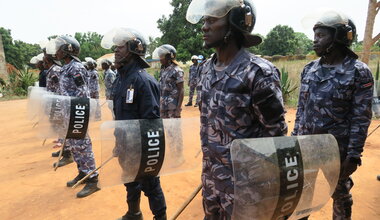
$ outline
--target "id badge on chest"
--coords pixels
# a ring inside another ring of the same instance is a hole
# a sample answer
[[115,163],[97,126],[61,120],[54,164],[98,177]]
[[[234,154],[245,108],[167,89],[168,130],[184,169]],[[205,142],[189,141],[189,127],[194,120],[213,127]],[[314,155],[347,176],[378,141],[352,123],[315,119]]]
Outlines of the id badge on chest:
[[134,90],[132,86],[127,90],[126,99],[126,103],[133,103],[134,91]]

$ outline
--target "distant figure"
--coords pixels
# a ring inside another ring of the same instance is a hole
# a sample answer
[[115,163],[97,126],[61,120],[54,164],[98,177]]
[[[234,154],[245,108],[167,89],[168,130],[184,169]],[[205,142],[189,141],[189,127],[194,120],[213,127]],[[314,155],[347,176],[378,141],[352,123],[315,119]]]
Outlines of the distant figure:
[[187,104],[184,106],[192,106],[192,101],[195,89],[196,89],[197,83],[197,78],[198,60],[198,56],[194,55],[191,58],[192,63],[193,61],[193,65],[190,66],[189,72],[189,76],[188,85],[190,90],[189,93],[189,100]]

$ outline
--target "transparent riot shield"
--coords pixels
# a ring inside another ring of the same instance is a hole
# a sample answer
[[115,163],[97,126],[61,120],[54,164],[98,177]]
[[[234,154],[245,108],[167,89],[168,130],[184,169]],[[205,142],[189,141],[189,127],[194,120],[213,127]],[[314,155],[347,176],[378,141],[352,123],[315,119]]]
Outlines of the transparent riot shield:
[[372,106],[373,116],[376,117],[380,117],[380,81],[378,80],[377,79],[374,83],[374,90]]
[[46,89],[45,87],[41,87],[29,86],[28,89],[28,94],[27,113],[28,119],[34,122],[36,122],[40,119],[38,118],[42,105],[42,97],[45,95],[49,94]]
[[89,129],[90,123],[98,120],[96,112],[97,113],[100,107],[99,100],[85,98],[54,95],[49,94],[40,97],[42,104],[38,112],[39,123],[38,128],[38,136],[42,138],[64,138],[81,139],[85,137]]
[[319,210],[326,204],[333,193],[338,181],[340,168],[340,162],[339,149],[335,138],[331,135],[317,135],[290,137],[283,137],[248,139],[233,140],[231,151],[231,156],[233,165],[234,179],[235,177],[233,219],[240,220],[256,220],[299,219]]
[[201,163],[200,144],[200,118],[180,118],[178,119],[152,119],[111,121],[103,123],[101,127],[101,134],[102,148],[101,152],[102,164],[107,161],[108,162],[100,171],[100,186],[103,187],[136,181],[147,176],[151,176],[166,175],[191,170],[198,167]]

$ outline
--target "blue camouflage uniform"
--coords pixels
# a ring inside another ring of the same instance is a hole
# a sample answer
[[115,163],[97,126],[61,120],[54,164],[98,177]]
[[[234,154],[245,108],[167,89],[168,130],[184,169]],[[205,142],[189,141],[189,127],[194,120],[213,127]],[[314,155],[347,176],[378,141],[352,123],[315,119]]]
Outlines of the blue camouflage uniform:
[[[82,63],[72,59],[69,63],[63,66],[61,76],[59,82],[60,90],[60,94],[65,96],[78,97],[83,97],[90,98],[90,93],[87,85],[86,78],[87,71],[86,70]],[[92,171],[96,168],[94,156],[92,149],[92,143],[90,137],[87,135],[85,139],[66,139],[66,144],[67,148],[72,152],[74,160],[77,164],[79,170],[86,174],[90,173]],[[89,178],[95,177],[99,174],[95,171]],[[69,115],[66,115],[67,121],[69,120]]]
[[47,70],[47,74],[46,81],[47,79],[46,87],[47,91],[54,92],[52,93],[59,94],[59,80],[61,72],[61,67],[55,64],[54,64]]
[[113,98],[111,97],[113,82],[115,81],[116,75],[110,68],[104,72],[104,81],[106,89],[105,90],[106,99],[110,100]]
[[280,85],[278,69],[268,61],[254,55],[242,48],[236,55],[228,67],[221,71],[217,71],[214,66],[217,58],[215,55],[204,63],[201,72],[202,78],[200,107],[201,111],[201,140],[203,155],[202,184],[203,205],[206,219],[231,219],[234,200],[234,183],[230,152],[231,142],[235,139],[278,136],[284,136],[287,132],[287,126],[284,117],[285,113]]
[[[156,80],[150,75],[136,62],[133,62],[120,68],[112,90],[112,94],[114,105],[115,120],[148,119],[155,119],[160,117],[159,102],[159,86]],[[156,217],[166,212],[166,205],[164,195],[161,188],[159,177],[146,177],[139,181],[125,184],[127,192],[127,202],[135,202],[139,200],[141,195],[142,190],[148,198],[151,211]],[[132,103],[126,103],[127,93],[128,88],[134,90],[133,100]],[[124,164],[123,159],[123,154],[121,153],[118,158],[121,165]],[[120,140],[116,134],[116,145],[120,144],[122,145],[125,143],[118,143]],[[128,169],[128,167],[123,167],[123,169]]]
[[198,65],[194,65],[194,64],[190,66],[189,73],[189,83],[188,83],[190,91],[189,92],[189,102],[192,101],[195,89],[196,89],[197,83],[197,71]]
[[88,70],[88,85],[90,92],[90,97],[94,99],[99,99],[99,77],[97,72],[94,68],[93,70]]
[[[347,56],[341,64],[332,66],[328,65],[322,65],[319,59],[312,62],[306,65],[301,75],[301,83],[295,125],[292,135],[331,134],[337,139],[342,163],[346,158],[360,159],[363,149],[372,115],[371,109],[371,105],[373,90],[373,77],[367,65],[353,58]],[[350,191],[353,185],[352,178],[340,178],[337,186],[333,195],[333,219],[350,219],[351,214],[352,198]]]
[[183,78],[184,74],[183,70],[179,66],[172,64],[167,67],[161,69],[160,78],[160,87],[161,93],[160,106],[160,110],[161,118],[171,118],[178,117],[174,114],[178,109],[176,108],[180,98],[180,95],[177,86],[178,83],[184,82]]
[[39,87],[46,87],[47,80],[46,78],[47,74],[47,70],[42,70],[41,72],[40,70],[39,77]]

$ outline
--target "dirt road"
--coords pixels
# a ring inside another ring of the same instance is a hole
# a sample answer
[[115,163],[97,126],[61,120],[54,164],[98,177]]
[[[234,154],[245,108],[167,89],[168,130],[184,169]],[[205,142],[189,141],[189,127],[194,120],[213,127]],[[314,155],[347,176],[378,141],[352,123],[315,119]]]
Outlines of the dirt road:
[[[72,189],[66,187],[66,182],[77,175],[75,163],[59,168],[55,173],[52,166],[56,159],[51,157],[51,153],[56,150],[51,148],[51,140],[47,140],[46,145],[42,147],[42,140],[35,136],[36,128],[32,129],[32,123],[26,118],[26,100],[12,101],[0,102],[0,215],[0,219],[26,219],[30,220],[57,219],[67,220],[106,219],[115,219],[123,215],[127,209],[125,201],[125,189],[122,185],[106,188],[86,198],[78,199],[74,195],[82,188]],[[352,191],[354,199],[353,219],[373,220],[380,219],[380,181],[376,181],[376,175],[380,173],[380,128],[367,140],[363,160],[363,164],[353,176],[355,185]],[[161,177],[162,186],[164,191],[168,208],[167,212],[170,217],[200,182],[200,168],[191,172]],[[178,219],[203,219],[203,214],[200,195],[199,194]],[[331,219],[331,201],[319,212],[313,215],[310,219],[320,220]],[[195,117],[200,115],[196,107],[183,107],[183,117]],[[145,219],[153,219],[146,199],[143,195],[141,204]],[[287,115],[290,132],[293,126],[295,110],[289,109]],[[100,162],[100,141],[94,141],[94,149],[96,160]],[[370,130],[379,125],[380,121],[373,121],[371,125]]]

